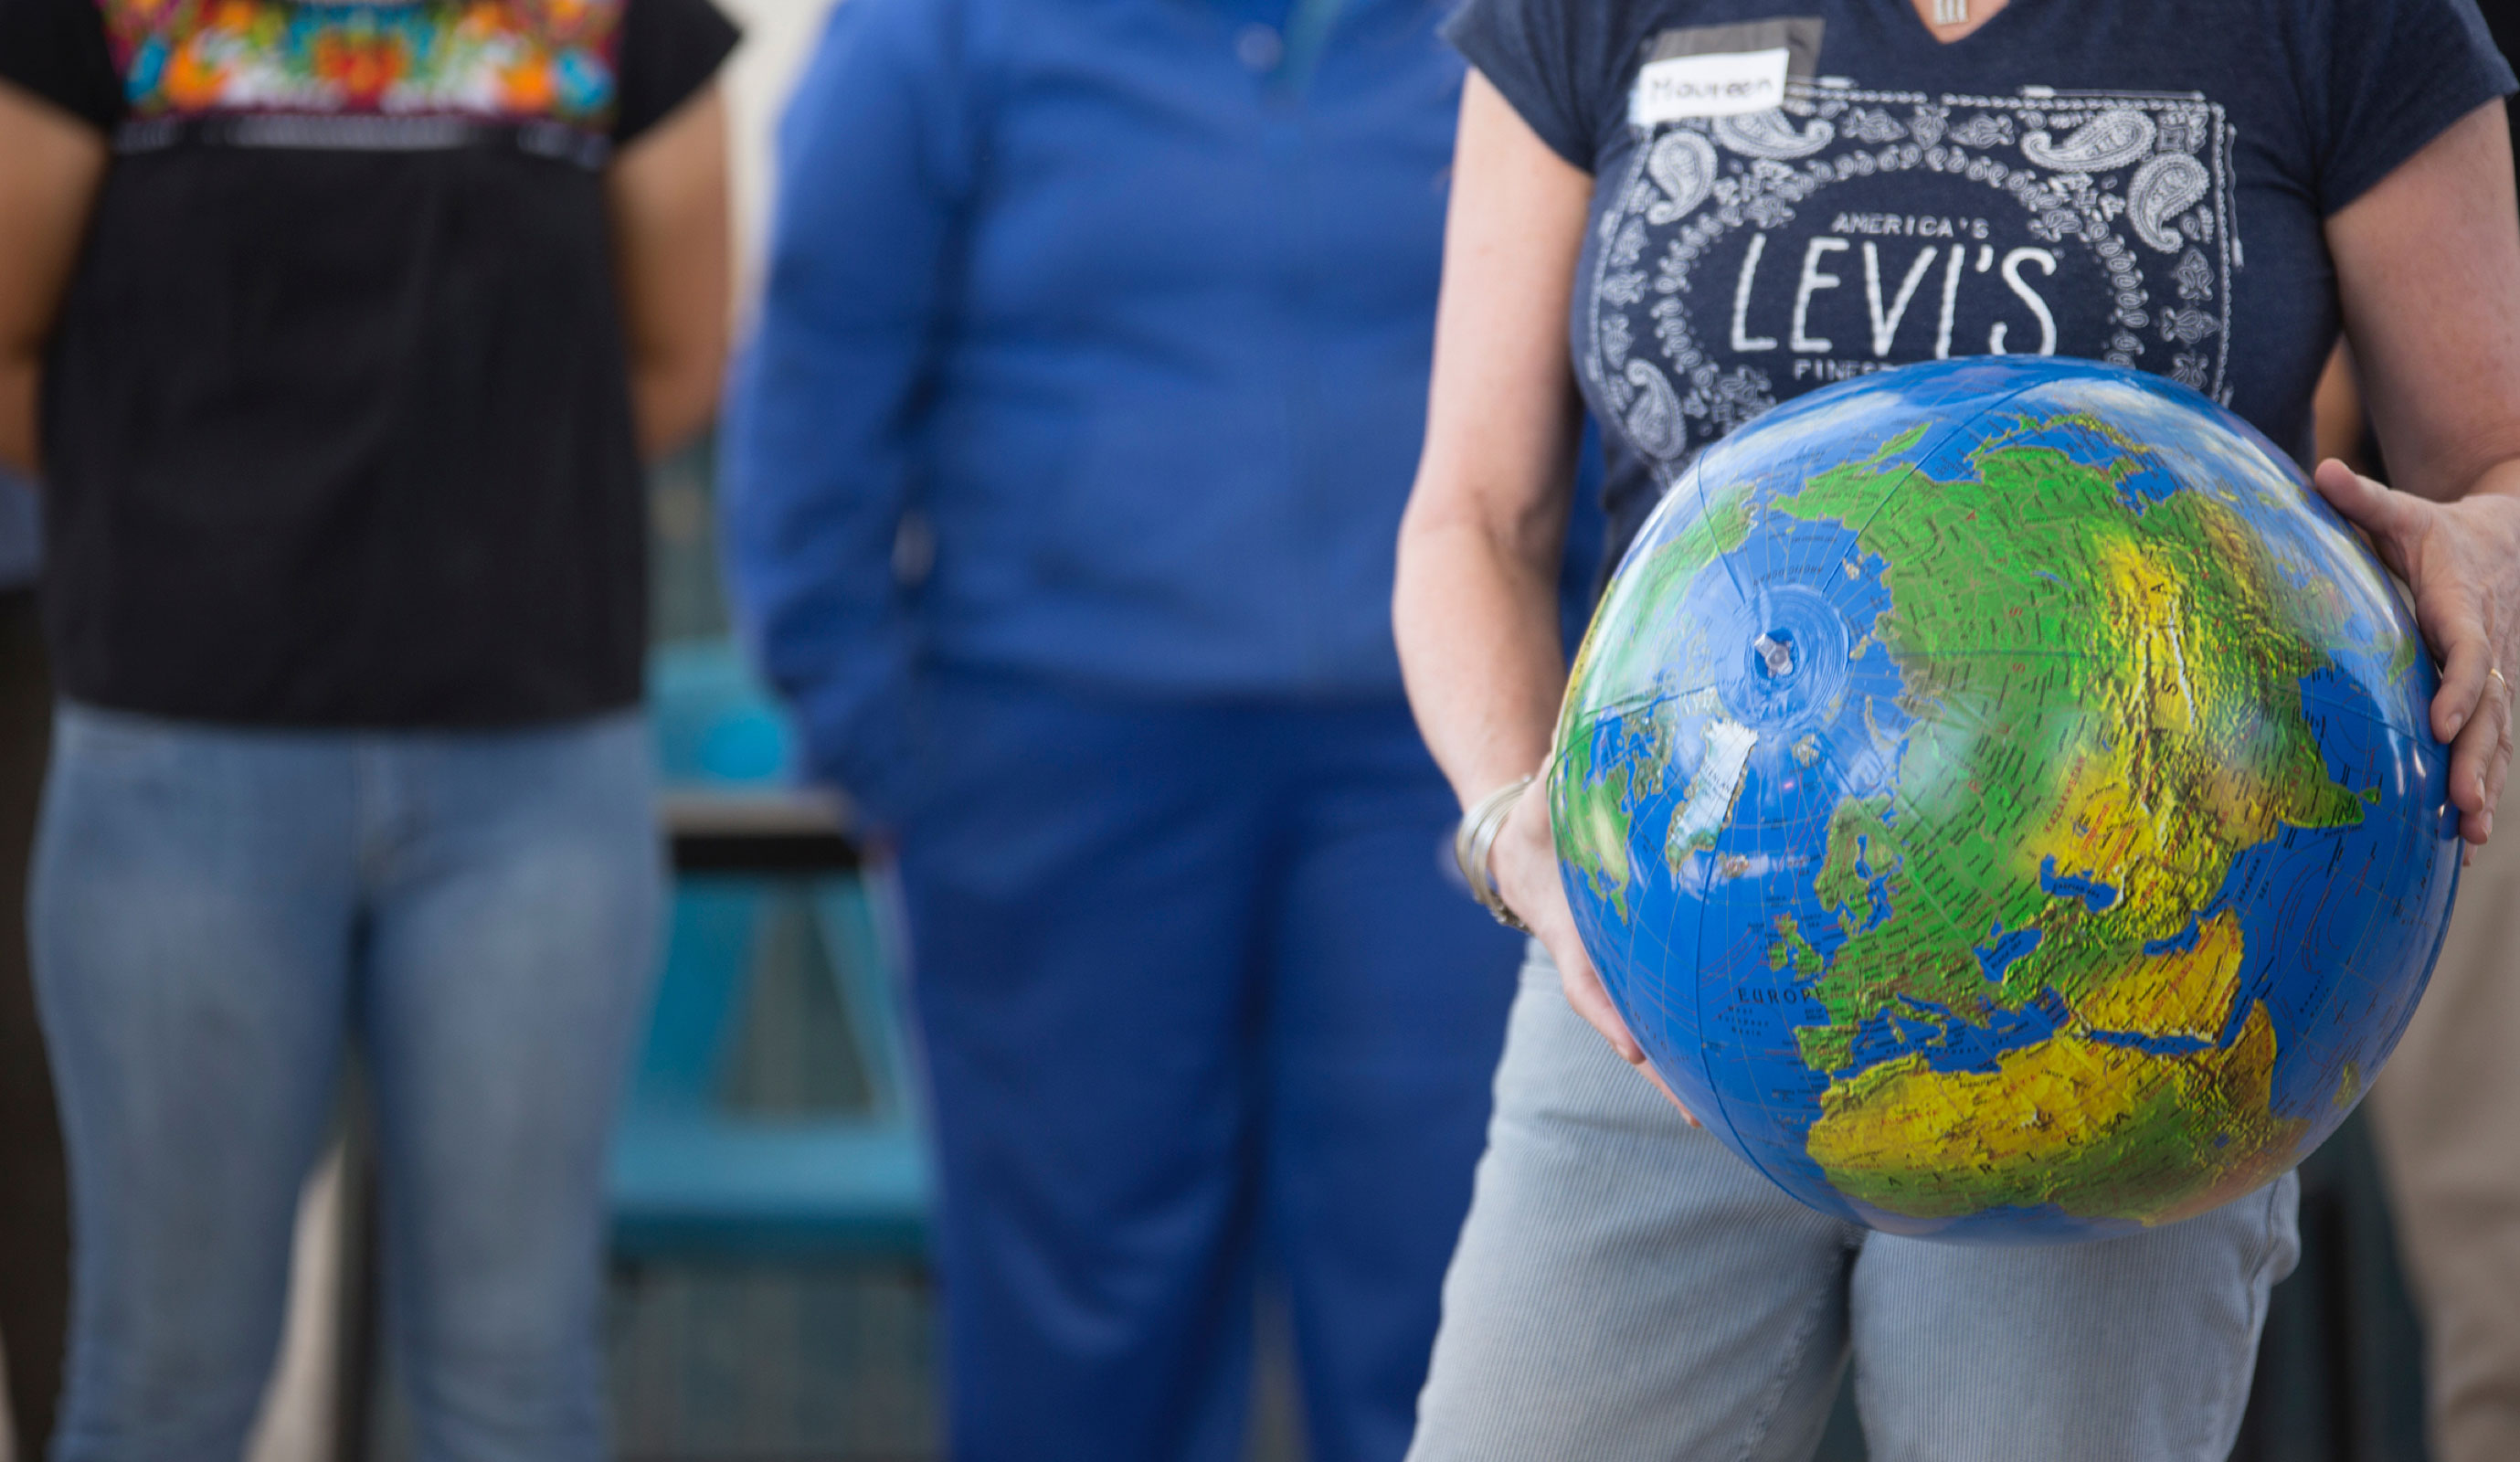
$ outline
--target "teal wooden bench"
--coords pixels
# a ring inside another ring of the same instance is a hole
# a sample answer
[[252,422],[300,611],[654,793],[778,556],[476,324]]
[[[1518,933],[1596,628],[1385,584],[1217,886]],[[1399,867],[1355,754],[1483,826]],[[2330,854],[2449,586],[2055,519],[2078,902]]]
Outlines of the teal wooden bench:
[[[612,1250],[622,1261],[701,1260],[920,1259],[925,1251],[931,1185],[897,987],[897,939],[890,937],[881,875],[867,866],[838,807],[791,789],[794,738],[780,708],[748,674],[731,646],[704,643],[660,649],[652,669],[652,717],[668,792],[659,810],[675,865],[672,909],[652,1016],[614,1146],[609,1182]],[[848,1047],[829,1059],[854,1063],[867,1098],[856,1110],[799,1117],[737,1112],[722,1097],[739,1024],[776,900],[805,900],[848,1031]]]

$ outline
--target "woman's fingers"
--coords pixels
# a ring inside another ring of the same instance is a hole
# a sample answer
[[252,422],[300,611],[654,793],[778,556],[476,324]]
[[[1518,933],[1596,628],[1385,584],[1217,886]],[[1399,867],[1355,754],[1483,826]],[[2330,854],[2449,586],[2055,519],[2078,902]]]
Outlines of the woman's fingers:
[[1543,937],[1559,969],[1563,990],[1570,1006],[1604,1037],[1621,1058],[1632,1065],[1644,1064],[1644,1053],[1608,996],[1579,940],[1569,936]]
[[1614,1051],[1645,1076],[1692,1126],[1702,1125],[1650,1063],[1618,1012],[1579,942],[1570,937],[1565,942],[1573,946],[1561,951],[1552,942],[1552,952],[1560,969],[1561,982],[1570,1006],[1608,1040]]
[[[2415,592],[2426,638],[2443,660],[2440,686],[2431,706],[2432,734],[2451,747],[2449,800],[2461,812],[2461,834],[2471,845],[2486,842],[2509,753],[2512,708],[2509,672],[2502,669],[2481,600],[2478,556],[2458,525],[2452,525],[2441,541],[2447,551],[2422,553]],[[2429,504],[2414,504],[2414,513],[2442,514],[2448,510]],[[2431,524],[2414,530],[2429,533]]]
[[1536,788],[1511,814],[1496,848],[1493,868],[1502,894],[1550,952],[1560,973],[1562,990],[1569,1006],[1603,1037],[1617,1055],[1647,1076],[1692,1126],[1698,1121],[1649,1064],[1643,1050],[1608,995],[1583,944],[1558,875],[1544,788]]
[[2490,708],[2486,706],[2494,665],[2491,647],[2479,627],[2467,624],[2435,636],[2446,657],[2439,690],[2431,707],[2434,737],[2454,747],[2451,794],[2453,801],[2466,810],[2477,810],[2483,805],[2482,763],[2474,750],[2479,745],[2469,733],[2488,728],[2479,713]]
[[2452,748],[2449,798],[2461,814],[2460,834],[2471,845],[2487,841],[2510,757],[2513,708],[2508,674],[2500,665],[2477,574],[2507,571],[2506,566],[2482,561],[2496,557],[2490,545],[2476,537],[2477,523],[2449,524],[2461,511],[2390,490],[2332,459],[2320,463],[2313,479],[2318,488],[2338,513],[2363,530],[2382,559],[2412,584],[2429,643],[2443,659],[2440,687],[2430,708],[2433,734]]
[[[2497,718],[2500,728],[2496,749],[2490,758],[2485,803],[2479,814],[2479,844],[2491,839],[2497,810],[2506,784],[2514,748],[2513,725],[2515,714],[2512,703],[2505,694],[2500,700]],[[2502,688],[2497,684],[2497,693]]]
[[1637,1069],[1643,1074],[1688,1122],[1692,1127],[1703,1127],[1701,1122],[1649,1063],[1640,1063]]
[[2429,505],[2413,500],[2355,472],[2340,461],[2331,458],[2321,462],[2313,476],[2314,484],[2333,509],[2367,535],[2376,551],[2393,571],[2404,576],[2408,573],[2406,546],[2399,540],[2415,525],[2409,517]]
[[2330,458],[2321,462],[2313,476],[2314,484],[2336,511],[2347,520],[2374,534],[2393,533],[2407,527],[2407,513],[2424,506],[2419,500],[2410,499],[2366,477],[2362,476],[2337,459]]
[[2452,749],[2452,799],[2461,810],[2461,836],[2471,844],[2484,844],[2492,835],[2494,816],[2507,774],[2513,744],[2513,706],[2505,674],[2485,674],[2480,696]]
[[1536,788],[1514,806],[1492,853],[1491,872],[1506,902],[1552,954],[1569,1005],[1603,1035],[1624,1059],[1635,1065],[1644,1057],[1602,987],[1583,946],[1556,869],[1553,838],[1550,830],[1545,789]]

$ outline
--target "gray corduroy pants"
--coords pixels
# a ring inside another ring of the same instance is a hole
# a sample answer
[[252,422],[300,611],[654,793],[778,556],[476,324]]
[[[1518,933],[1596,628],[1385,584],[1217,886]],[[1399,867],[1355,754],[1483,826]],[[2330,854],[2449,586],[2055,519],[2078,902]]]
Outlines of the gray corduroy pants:
[[2138,1235],[2079,1245],[2008,1249],[1944,1245],[1878,1235],[1804,1209],[1678,1115],[1565,1005],[1554,968],[1534,944],[1514,1007],[1472,1209],[1445,1284],[1444,1310],[1411,1462],[1526,1462],[1540,1458],[1641,1462],[1783,1462],[1812,1455],[1849,1356],[1873,1462],[2217,1462],[2228,1454],[2241,1421],[2269,1291],[2298,1257],[2292,1176],[2220,1210]]

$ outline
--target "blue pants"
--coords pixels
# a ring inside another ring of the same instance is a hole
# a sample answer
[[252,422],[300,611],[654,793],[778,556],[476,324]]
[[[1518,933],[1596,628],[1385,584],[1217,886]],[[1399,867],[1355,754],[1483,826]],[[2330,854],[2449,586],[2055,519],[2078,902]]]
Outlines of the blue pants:
[[1404,1452],[1436,1321],[1441,1275],[1466,1210],[1519,946],[1442,873],[1456,809],[1402,706],[1186,705],[1102,698],[997,676],[947,675],[929,687],[920,739],[931,761],[902,839],[902,862],[941,1157],[940,1260],[946,1306],[953,1452],[970,1462],[1072,1456],[1105,1462],[1198,1462],[1238,1456],[1249,1386],[1255,1278],[1264,1262],[1285,1282],[1315,1462],[1395,1462]]
[[380,1132],[388,1332],[410,1390],[424,1460],[568,1462],[604,1454],[600,1337],[603,1162],[617,1091],[643,1012],[661,890],[644,729],[636,716],[495,735],[239,731],[69,708],[60,714],[30,898],[36,980],[69,1146],[75,1233],[72,1350],[56,1462],[204,1462],[238,1455],[275,1355],[298,1189],[326,1134],[345,1041],[355,1033],[367,1055]]

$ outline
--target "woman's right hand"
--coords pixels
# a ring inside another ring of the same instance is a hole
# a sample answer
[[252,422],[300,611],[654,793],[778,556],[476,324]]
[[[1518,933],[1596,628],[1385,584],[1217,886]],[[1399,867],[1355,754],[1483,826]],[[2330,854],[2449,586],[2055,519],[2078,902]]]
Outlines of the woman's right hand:
[[1608,995],[1580,937],[1559,877],[1545,776],[1516,800],[1491,850],[1490,871],[1501,899],[1528,926],[1555,962],[1567,1003],[1607,1040],[1614,1051],[1652,1082],[1693,1127],[1701,1124],[1653,1068]]

